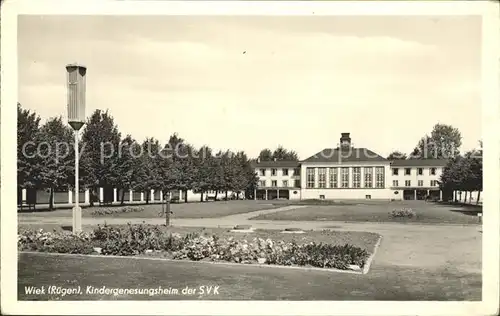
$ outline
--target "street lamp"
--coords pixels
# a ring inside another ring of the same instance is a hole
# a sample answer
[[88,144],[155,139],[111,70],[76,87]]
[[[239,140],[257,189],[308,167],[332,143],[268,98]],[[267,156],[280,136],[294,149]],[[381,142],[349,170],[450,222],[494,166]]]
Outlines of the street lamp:
[[74,233],[81,232],[82,228],[81,218],[82,214],[81,208],[79,206],[79,162],[78,135],[79,131],[85,123],[85,108],[86,72],[87,68],[84,66],[76,64],[69,64],[66,66],[67,74],[67,94],[68,102],[67,106],[68,112],[68,122],[69,124],[75,132],[75,192],[73,212],[72,229]]

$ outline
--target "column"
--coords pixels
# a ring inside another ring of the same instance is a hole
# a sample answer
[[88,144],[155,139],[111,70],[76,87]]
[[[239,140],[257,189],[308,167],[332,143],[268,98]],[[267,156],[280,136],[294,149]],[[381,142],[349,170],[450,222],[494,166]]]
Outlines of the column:
[[85,203],[88,204],[90,203],[90,191],[91,190],[87,189],[84,194],[85,194]]
[[140,201],[143,202],[144,202],[144,192],[141,192],[141,196]]
[[414,189],[414,200],[417,200],[417,191],[418,190]]
[[277,199],[279,199],[279,188],[277,188]]
[[155,190],[151,189],[153,190],[150,190],[150,199],[151,203],[153,203],[155,198],[154,199]]
[[115,187],[113,190],[113,203],[117,203],[118,202],[117,197],[117,190]]
[[256,189],[254,189],[254,200],[257,200],[256,193]]
[[265,200],[268,200],[268,191],[266,188],[265,193]]
[[441,202],[443,199],[442,194],[442,190],[439,190],[439,196],[440,194],[439,198]]
[[319,184],[318,173],[318,168],[316,167],[312,170],[314,170],[314,188],[318,188],[319,187],[318,182]]
[[104,190],[101,186],[101,188],[99,188],[99,202],[102,203],[103,201],[104,194]]
[[68,204],[73,204],[73,194],[72,190],[69,190],[68,193]]
[[133,191],[131,190],[129,190],[129,202],[133,202]]
[[426,198],[429,196],[430,192],[430,190],[428,188]]
[[363,166],[360,166],[360,188],[364,188],[365,186],[364,175],[365,171]]
[[163,192],[164,191],[160,190],[160,202],[163,202]]

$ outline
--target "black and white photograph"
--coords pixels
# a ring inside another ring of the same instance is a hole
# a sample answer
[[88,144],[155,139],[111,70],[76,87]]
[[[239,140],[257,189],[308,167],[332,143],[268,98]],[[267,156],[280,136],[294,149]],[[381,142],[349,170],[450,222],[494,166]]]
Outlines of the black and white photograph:
[[285,315],[376,314],[493,315],[498,312],[499,142],[499,21],[497,2],[390,2],[142,1],[83,2],[21,1],[17,4],[2,2],[2,97],[1,136],[2,314],[86,314]]

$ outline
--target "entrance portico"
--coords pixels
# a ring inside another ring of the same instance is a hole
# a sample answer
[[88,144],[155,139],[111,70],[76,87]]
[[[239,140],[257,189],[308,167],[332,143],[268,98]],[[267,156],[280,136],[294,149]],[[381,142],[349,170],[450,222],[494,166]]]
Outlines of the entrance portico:
[[438,188],[433,188],[411,187],[406,187],[404,188],[392,188],[393,192],[393,199],[400,200],[425,200],[427,196],[432,200],[442,200],[442,191]]

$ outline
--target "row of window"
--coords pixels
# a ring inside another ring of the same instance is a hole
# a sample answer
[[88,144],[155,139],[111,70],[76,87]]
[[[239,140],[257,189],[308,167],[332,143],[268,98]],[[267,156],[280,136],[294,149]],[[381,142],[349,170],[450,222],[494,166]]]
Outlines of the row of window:
[[[437,187],[438,185],[438,181],[436,180],[431,180],[430,182],[430,186],[433,187]],[[418,180],[417,182],[417,186],[422,187],[424,186],[424,181],[422,180]],[[411,187],[411,180],[405,180],[405,187]],[[393,186],[395,187],[399,187],[399,181],[397,180],[393,180]]]
[[[290,184],[288,180],[283,180],[282,182],[282,186],[280,187],[289,187],[289,183]],[[272,180],[271,183],[271,187],[278,187],[278,181],[276,180]],[[262,187],[266,187],[266,180],[263,180],[259,181],[259,186]],[[294,183],[294,187],[299,188],[300,186],[300,180],[295,180]]]
[[[361,188],[361,167],[352,167],[354,168],[345,167],[337,168],[339,167],[327,168],[321,168],[306,168],[306,187],[309,188]],[[373,188],[374,183],[373,174],[374,174],[373,169],[375,169],[375,188],[385,188],[385,171],[384,167],[364,167],[364,175],[363,188]],[[350,183],[350,169],[352,169],[352,183]],[[317,169],[318,178],[317,185],[316,184],[316,169]],[[339,173],[340,175],[340,184],[339,181]],[[328,183],[327,180],[327,174],[328,176]]]
[[[289,169],[287,168],[283,168],[282,171],[282,175],[284,176],[288,176],[289,174]],[[296,168],[294,169],[293,170],[293,175],[295,176],[299,176],[300,174],[300,168]],[[277,174],[277,170],[279,169],[273,168],[269,170],[271,170],[271,176],[276,176]],[[260,169],[259,171],[259,175],[261,176],[265,176],[266,174],[266,169]]]
[[[404,168],[404,175],[411,175],[411,172],[412,168]],[[399,168],[392,168],[392,175],[399,175]],[[429,168],[429,175],[436,175],[436,168]],[[417,168],[417,175],[423,175],[424,171],[423,168]]]

